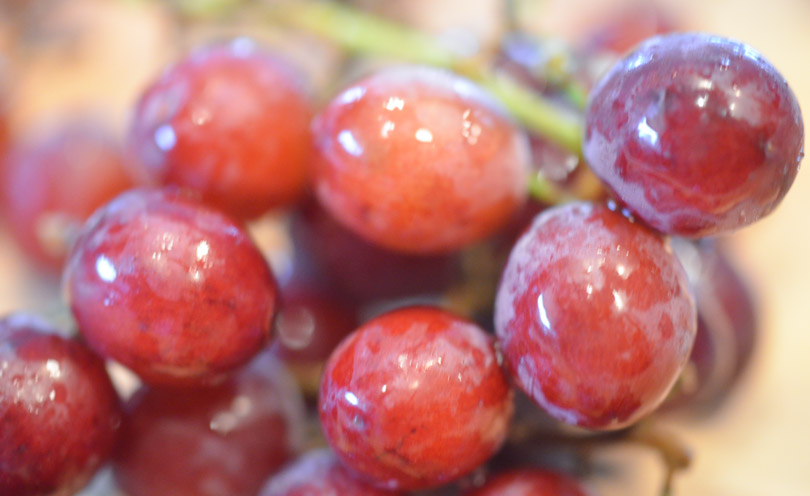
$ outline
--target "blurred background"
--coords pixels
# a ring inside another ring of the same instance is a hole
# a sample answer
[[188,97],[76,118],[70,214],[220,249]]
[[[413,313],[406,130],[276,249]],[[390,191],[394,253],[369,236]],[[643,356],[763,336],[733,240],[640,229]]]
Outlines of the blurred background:
[[[774,215],[728,238],[733,254],[760,298],[762,331],[752,366],[718,413],[698,421],[668,416],[664,421],[691,449],[695,458],[692,467],[676,479],[675,494],[752,496],[765,494],[810,495],[810,422],[810,302],[810,173],[801,170],[791,191]],[[177,18],[170,4],[196,8],[216,2],[121,0],[0,0],[0,72],[7,101],[0,103],[7,111],[13,135],[24,136],[73,114],[91,115],[121,136],[138,93],[169,62],[198,43],[237,34],[250,34],[277,46],[308,72],[316,92],[333,85],[330,71],[339,63],[336,50],[311,38],[284,33],[252,20],[239,19],[224,25],[215,18],[192,23]],[[761,51],[788,80],[806,114],[810,117],[810,67],[806,58],[810,40],[810,3],[806,0],[662,0],[659,4],[677,26],[724,35],[744,41]],[[502,35],[505,24],[503,2],[495,0],[372,0],[355,2],[466,46],[484,50]],[[514,0],[520,26],[533,32],[568,40],[579,40],[619,9],[646,8],[646,4],[603,0]],[[0,313],[23,309],[62,315],[58,277],[36,271],[5,233],[0,233]],[[659,462],[644,449],[621,447],[609,449],[598,456],[627,458],[628,470],[596,482],[604,494],[654,494],[663,472]]]

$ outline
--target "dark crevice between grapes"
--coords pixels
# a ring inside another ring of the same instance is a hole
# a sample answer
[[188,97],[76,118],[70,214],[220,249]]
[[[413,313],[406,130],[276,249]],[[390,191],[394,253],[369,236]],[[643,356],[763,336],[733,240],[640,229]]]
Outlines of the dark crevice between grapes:
[[[664,478],[660,492],[661,496],[673,495],[673,487],[676,474],[686,469],[691,465],[692,457],[690,450],[684,445],[675,433],[662,427],[653,420],[645,420],[627,428],[610,432],[592,433],[585,431],[572,434],[557,429],[535,426],[519,422],[513,425],[506,445],[493,462],[494,467],[514,465],[514,461],[539,460],[543,463],[553,463],[565,466],[554,467],[583,477],[605,470],[593,461],[593,453],[602,448],[619,443],[633,444],[647,447],[659,456],[664,465]],[[547,452],[554,452],[554,458],[550,460],[543,454]],[[559,456],[563,452],[568,456]]]

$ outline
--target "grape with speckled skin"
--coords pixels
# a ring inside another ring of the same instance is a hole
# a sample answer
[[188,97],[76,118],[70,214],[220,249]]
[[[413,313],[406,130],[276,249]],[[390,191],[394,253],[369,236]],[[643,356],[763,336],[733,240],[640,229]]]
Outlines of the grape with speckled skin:
[[276,308],[277,290],[275,280],[263,256],[240,226],[229,217],[200,203],[182,191],[139,189],[124,193],[99,210],[88,220],[73,249],[66,267],[64,281],[70,306],[81,332],[90,346],[104,356],[116,359],[150,384],[191,385],[214,382],[252,358],[269,340]]
[[586,133],[583,152],[592,169],[635,215],[659,231],[691,237],[699,237],[728,232],[750,224],[771,212],[780,202],[794,181],[803,153],[803,122],[796,98],[784,79],[760,54],[747,45],[720,37],[702,34],[676,34],[649,39],[613,67],[591,94],[586,112]]
[[86,484],[111,453],[118,434],[121,418],[119,400],[104,367],[104,362],[77,340],[64,338],[51,325],[29,315],[17,314],[0,320],[0,494],[12,496],[66,496],[73,494]]
[[473,323],[433,307],[410,307],[387,313],[366,323],[341,343],[328,362],[321,384],[319,407],[321,423],[326,437],[340,459],[378,487],[393,490],[410,490],[437,487],[462,477],[491,457],[504,441],[513,409],[512,396],[505,374],[502,370],[491,338]]
[[569,424],[592,429],[616,429],[629,425],[649,413],[661,403],[686,363],[694,340],[696,324],[695,304],[683,268],[662,239],[655,233],[603,205],[575,203],[550,209],[539,215],[514,246],[502,276],[495,303],[495,325],[508,369],[519,386],[552,416]]

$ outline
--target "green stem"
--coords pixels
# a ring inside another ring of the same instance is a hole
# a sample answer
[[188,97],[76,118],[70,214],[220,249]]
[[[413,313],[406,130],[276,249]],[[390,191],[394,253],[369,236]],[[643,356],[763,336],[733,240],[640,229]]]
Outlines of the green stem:
[[329,40],[352,52],[369,55],[383,56],[409,62],[444,67],[460,73],[476,81],[496,96],[519,122],[532,132],[540,135],[574,153],[580,154],[583,125],[580,119],[559,108],[541,96],[519,84],[506,74],[493,71],[479,60],[462,57],[426,34],[331,1],[310,1],[293,3],[272,8],[269,13],[272,19],[292,27],[304,30]]
[[560,188],[553,182],[539,174],[531,174],[529,181],[529,193],[535,200],[548,205],[553,205],[573,201],[573,197]]
[[520,29],[519,20],[519,9],[518,0],[504,0],[503,5],[506,22],[506,27],[508,31],[516,31]]
[[347,50],[358,53],[396,58],[405,61],[445,67],[452,67],[460,57],[427,35],[384,20],[359,10],[329,1],[303,1],[271,8],[271,17],[276,20],[320,36],[338,44]]
[[536,93],[521,86],[513,79],[502,73],[483,72],[480,76],[475,78],[480,84],[491,92],[504,104],[514,117],[529,129],[568,150],[579,155],[581,151],[581,140],[583,133],[583,125],[581,120],[559,109],[546,99]]
[[588,92],[587,88],[583,85],[575,81],[571,80],[562,85],[563,90],[569,101],[579,109],[585,109],[587,104]]
[[234,12],[237,8],[241,6],[240,0],[179,0],[174,3],[174,7],[183,15],[193,19],[205,19],[214,20],[219,19]]

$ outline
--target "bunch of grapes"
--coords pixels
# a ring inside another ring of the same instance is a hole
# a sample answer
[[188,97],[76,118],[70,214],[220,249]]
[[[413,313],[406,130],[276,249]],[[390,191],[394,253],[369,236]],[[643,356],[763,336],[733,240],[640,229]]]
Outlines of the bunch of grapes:
[[[536,62],[546,46],[525,36],[508,38],[497,55],[484,61],[456,56],[423,35],[341,5],[305,2],[274,12],[276,21],[308,30],[347,48],[406,59],[409,64],[389,64],[331,94],[322,106],[287,59],[244,37],[198,49],[172,65],[143,92],[134,108],[125,148],[117,149],[101,130],[71,125],[36,143],[12,144],[0,120],[2,207],[15,236],[36,258],[63,271],[63,287],[79,336],[70,337],[33,316],[17,314],[0,321],[0,494],[14,496],[76,494],[109,459],[118,485],[129,496],[254,496],[448,494],[479,496],[592,494],[580,471],[533,463],[532,450],[548,439],[573,445],[617,439],[655,440],[648,418],[658,408],[708,408],[717,403],[741,374],[753,350],[756,331],[752,297],[717,242],[706,238],[740,229],[770,213],[786,195],[803,156],[803,123],[796,99],[782,76],[752,47],[708,34],[668,34],[637,42],[601,34],[571,68]],[[246,228],[263,215],[281,212],[292,244],[292,271],[275,271]],[[139,378],[139,389],[120,400],[103,362],[121,364]],[[597,81],[591,74],[593,53],[635,46]],[[685,463],[665,445],[662,452],[673,470]]]

